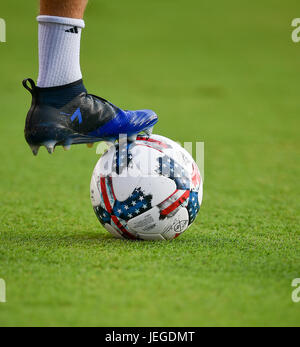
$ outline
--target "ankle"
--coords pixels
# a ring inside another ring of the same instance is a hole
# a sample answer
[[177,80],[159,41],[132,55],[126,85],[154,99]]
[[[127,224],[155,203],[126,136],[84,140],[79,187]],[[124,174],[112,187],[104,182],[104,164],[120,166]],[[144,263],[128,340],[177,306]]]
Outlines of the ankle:
[[40,88],[42,87],[36,87],[36,90],[38,98],[38,102],[41,104],[48,105],[57,108],[61,108],[72,100],[77,96],[82,93],[88,93],[83,83],[82,79],[72,83],[60,86],[54,87]]
[[39,74],[37,84],[41,88],[59,86],[71,83],[82,79],[82,75],[80,65],[80,47],[81,31],[84,26],[84,21],[80,19],[42,15],[37,17],[39,24]]

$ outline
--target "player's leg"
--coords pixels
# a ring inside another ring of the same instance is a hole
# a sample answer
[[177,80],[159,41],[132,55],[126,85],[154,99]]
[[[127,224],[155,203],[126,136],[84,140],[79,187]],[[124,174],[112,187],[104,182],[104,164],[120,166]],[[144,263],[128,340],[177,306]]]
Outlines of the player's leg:
[[37,18],[39,25],[39,74],[37,84],[40,88],[51,87],[65,85],[82,79],[80,64],[80,50],[81,32],[85,25],[82,19],[87,4],[87,0],[40,0],[40,14]]
[[47,15],[65,17],[82,19],[84,14],[84,13],[88,0],[40,0],[40,15]]
[[34,154],[37,154],[39,147],[43,144],[51,154],[57,145],[61,145],[68,149],[71,144],[87,143],[87,144],[103,140],[112,141],[116,140],[120,134],[126,134],[133,139],[141,131],[150,134],[152,127],[157,121],[157,116],[152,110],[124,111],[104,99],[88,93],[83,83],[80,66],[80,44],[81,32],[85,24],[82,18],[88,0],[41,0],[40,7],[40,14],[37,18],[39,25],[39,73],[37,87],[32,79],[24,79],[23,86],[32,93],[32,104],[27,116],[25,128],[25,137]]

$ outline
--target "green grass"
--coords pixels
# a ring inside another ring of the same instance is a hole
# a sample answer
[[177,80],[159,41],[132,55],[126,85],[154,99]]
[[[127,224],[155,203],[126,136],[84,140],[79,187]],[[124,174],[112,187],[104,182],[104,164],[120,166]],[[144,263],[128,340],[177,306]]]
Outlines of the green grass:
[[205,178],[203,206],[196,222],[185,234],[172,242],[127,242],[113,239],[98,223],[89,202],[89,183],[92,170],[98,159],[95,151],[79,145],[66,153],[59,147],[51,157],[43,148],[37,158],[33,157],[23,137],[24,118],[29,104],[29,95],[20,85],[24,77],[37,77],[37,31],[35,2],[16,1],[0,3],[0,15],[7,21],[7,44],[0,43],[0,102],[1,106],[0,129],[0,204],[1,208],[0,235],[0,276],[7,282],[7,303],[0,305],[0,326],[64,325],[139,326],[260,325],[295,326],[300,324],[300,304],[291,302],[292,280],[300,275],[299,186],[299,125],[300,44],[291,42],[291,20],[300,16],[299,0],[274,0],[243,2],[232,0],[214,2],[193,0],[111,1],[90,1],[86,16],[86,28],[83,33],[81,61],[85,82],[91,92],[98,94],[125,108],[151,107],[161,116],[156,132],[178,141],[205,141]]

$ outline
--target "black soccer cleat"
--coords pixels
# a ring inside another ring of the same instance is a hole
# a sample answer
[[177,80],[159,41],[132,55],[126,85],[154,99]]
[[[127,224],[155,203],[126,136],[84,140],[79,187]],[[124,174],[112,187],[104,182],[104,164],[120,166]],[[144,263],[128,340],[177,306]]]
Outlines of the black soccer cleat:
[[37,155],[40,146],[44,145],[51,155],[57,145],[62,145],[65,149],[69,149],[72,144],[80,144],[85,143],[91,146],[94,142],[103,141],[113,142],[118,139],[120,135],[127,135],[128,139],[134,141],[138,133],[143,132],[150,137],[153,127],[157,123],[158,118],[154,111],[148,110],[129,111],[120,109],[106,100],[92,94],[88,94],[81,80],[75,82],[64,86],[45,88],[41,88],[37,87],[32,79],[25,79],[23,85],[32,95],[32,102],[31,107],[27,115],[25,127],[25,138],[31,148],[34,155]]

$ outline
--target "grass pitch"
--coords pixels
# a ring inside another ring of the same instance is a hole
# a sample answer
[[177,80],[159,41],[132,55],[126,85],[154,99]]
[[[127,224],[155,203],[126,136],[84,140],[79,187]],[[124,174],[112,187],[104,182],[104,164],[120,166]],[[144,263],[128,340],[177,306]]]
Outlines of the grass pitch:
[[23,137],[24,120],[30,101],[29,93],[21,87],[21,79],[30,76],[36,78],[38,70],[36,9],[35,2],[16,1],[1,3],[0,14],[7,22],[7,43],[0,43],[0,102],[1,106],[0,129],[0,202],[1,206],[0,243],[0,277],[7,281],[7,303],[0,305],[0,326],[60,325],[151,326],[300,325],[300,304],[291,302],[292,280],[300,277],[299,186],[299,111],[300,45],[291,41],[291,19],[300,16],[299,0],[242,2],[235,0],[214,2],[193,0],[111,1],[90,1],[85,19],[87,25],[83,32],[81,62],[85,82],[89,90],[125,108],[152,108],[161,116],[155,132],[179,141],[205,141],[205,172],[204,199],[200,215],[191,229],[173,242],[128,242],[113,239],[98,223],[89,202],[89,183],[92,170],[98,159],[95,151],[82,146],[75,146],[67,153],[58,147],[52,157],[42,148],[37,158],[33,157]]

